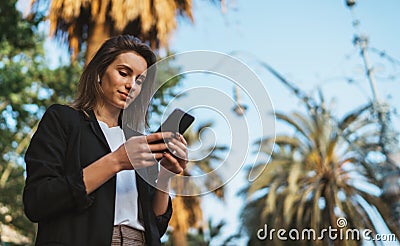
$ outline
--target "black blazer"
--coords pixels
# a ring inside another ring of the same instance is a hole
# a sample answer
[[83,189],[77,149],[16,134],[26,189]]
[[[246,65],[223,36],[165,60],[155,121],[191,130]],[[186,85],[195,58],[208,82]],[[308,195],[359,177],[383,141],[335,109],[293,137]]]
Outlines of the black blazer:
[[[89,118],[82,112],[63,105],[53,105],[45,113],[32,139],[25,156],[27,175],[23,196],[24,209],[27,216],[32,222],[38,222],[38,231],[35,245],[110,246],[112,237],[113,228],[116,182],[115,176],[89,195],[86,194],[82,173],[82,169],[111,151],[93,112],[89,112]],[[172,214],[171,200],[169,201],[168,210],[164,215],[156,216],[152,209],[152,199],[155,188],[142,179],[150,180],[154,184],[157,177],[157,166],[150,168],[137,170],[136,176],[139,199],[139,219],[143,222],[145,229],[145,239],[147,245],[160,245],[160,238],[165,232]],[[139,134],[133,131],[125,132],[127,138]]]

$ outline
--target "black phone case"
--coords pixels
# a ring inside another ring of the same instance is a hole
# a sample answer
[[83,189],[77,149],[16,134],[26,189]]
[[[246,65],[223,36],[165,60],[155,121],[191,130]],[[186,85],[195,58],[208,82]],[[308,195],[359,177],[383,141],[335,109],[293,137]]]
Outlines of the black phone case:
[[163,131],[164,132],[178,132],[182,135],[193,122],[195,118],[191,115],[185,112],[180,109],[175,109],[168,117],[164,122],[159,128],[157,132]]
[[[175,132],[173,133],[179,132],[180,134],[184,134],[184,133],[189,127],[193,122],[195,118],[191,115],[178,108],[174,110],[162,124],[158,129],[156,132]],[[164,141],[156,141],[158,142],[153,142],[156,143],[160,143]]]

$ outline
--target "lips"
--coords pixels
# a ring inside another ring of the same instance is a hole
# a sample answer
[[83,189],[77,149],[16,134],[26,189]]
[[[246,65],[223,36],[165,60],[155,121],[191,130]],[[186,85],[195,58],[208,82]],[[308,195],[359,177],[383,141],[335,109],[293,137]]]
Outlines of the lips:
[[127,98],[131,99],[131,96],[129,94],[118,90],[118,94],[119,92],[122,96],[123,94],[124,99],[128,99]]

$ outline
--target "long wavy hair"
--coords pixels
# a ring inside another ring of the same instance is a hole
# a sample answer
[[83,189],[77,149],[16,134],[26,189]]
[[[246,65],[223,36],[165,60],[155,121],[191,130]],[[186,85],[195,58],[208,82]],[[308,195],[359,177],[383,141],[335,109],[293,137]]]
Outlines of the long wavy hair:
[[125,109],[120,112],[119,122],[121,126],[122,121],[127,126],[136,131],[142,132],[147,125],[147,114],[151,98],[154,92],[154,82],[156,74],[156,56],[150,47],[137,38],[131,35],[119,35],[106,40],[102,45],[84,70],[79,81],[77,96],[71,106],[76,109],[81,110],[88,116],[88,111],[95,109],[97,103],[102,102],[103,92],[98,79],[102,77],[110,64],[116,59],[118,55],[128,52],[135,52],[144,58],[147,63],[147,74],[141,91],[137,98]]

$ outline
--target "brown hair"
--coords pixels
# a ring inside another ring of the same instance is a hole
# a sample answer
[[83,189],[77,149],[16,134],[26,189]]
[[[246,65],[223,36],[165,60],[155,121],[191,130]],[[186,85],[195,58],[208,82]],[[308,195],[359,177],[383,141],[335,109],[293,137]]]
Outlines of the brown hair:
[[71,106],[76,109],[81,110],[87,114],[89,110],[93,110],[98,102],[100,102],[103,93],[97,78],[103,76],[108,66],[115,60],[117,56],[123,53],[134,51],[145,59],[147,63],[147,74],[141,91],[138,97],[124,110],[123,123],[127,125],[134,130],[139,131],[143,129],[147,124],[147,116],[148,106],[154,89],[153,87],[156,70],[155,61],[156,63],[156,57],[153,51],[147,45],[143,43],[137,38],[131,35],[119,35],[106,40],[83,71],[79,81],[77,96]]

